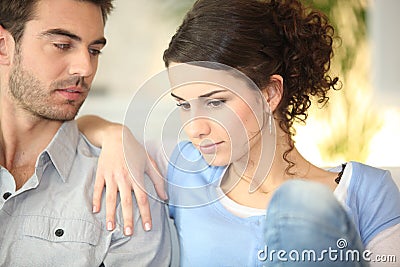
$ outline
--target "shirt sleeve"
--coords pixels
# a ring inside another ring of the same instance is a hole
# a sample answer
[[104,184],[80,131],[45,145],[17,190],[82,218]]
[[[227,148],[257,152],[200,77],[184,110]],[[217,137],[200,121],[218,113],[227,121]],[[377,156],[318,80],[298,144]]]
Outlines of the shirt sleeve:
[[[154,159],[161,174],[166,180],[165,186],[168,193],[169,194],[167,177],[168,173],[168,167],[170,159],[170,157],[172,153],[169,153],[168,151],[170,147],[174,147],[172,141],[168,140],[167,140],[165,145],[160,143],[153,140],[150,140],[146,145],[146,150],[150,156]],[[168,215],[172,218],[174,213],[174,209],[172,205],[168,205]]]
[[354,181],[351,186],[349,195],[348,204],[352,209],[358,211],[355,215],[355,222],[359,229],[362,240],[365,246],[379,233],[391,227],[400,223],[400,193],[398,188],[394,182],[389,171],[379,169],[359,164],[361,165],[354,165],[354,173],[353,177]]
[[400,259],[400,224],[391,227],[378,233],[367,245],[367,249],[373,253],[370,256],[371,267],[398,267]]
[[146,150],[151,157],[153,158],[156,163],[159,170],[163,177],[166,178],[169,158],[168,159],[169,155],[168,149],[169,151],[172,142],[170,141],[165,141],[168,143],[165,145],[161,145],[160,143],[153,141],[149,141],[146,145]]
[[[135,197],[133,197],[134,221],[134,236],[128,237],[123,234],[123,219],[122,215],[121,204],[119,203],[117,210],[116,228],[113,235],[108,253],[103,262],[105,266],[116,266],[120,267],[129,266],[169,266],[171,259],[171,241],[166,212],[163,203],[149,196],[149,202],[152,218],[152,230],[148,232],[144,231],[142,226],[141,219]],[[151,196],[156,193],[148,177],[146,177],[146,188]]]

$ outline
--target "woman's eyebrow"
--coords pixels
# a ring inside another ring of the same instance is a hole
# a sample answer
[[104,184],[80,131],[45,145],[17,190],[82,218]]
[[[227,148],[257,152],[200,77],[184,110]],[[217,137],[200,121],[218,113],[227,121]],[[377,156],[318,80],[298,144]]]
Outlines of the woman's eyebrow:
[[[202,98],[209,97],[215,94],[223,92],[225,92],[228,90],[215,90],[217,91],[212,91],[206,94],[200,95],[199,98]],[[185,99],[182,99],[184,98],[178,96],[171,92],[171,96],[179,100],[185,101]]]
[[206,94],[198,96],[200,97],[198,98],[209,97],[215,94],[223,92],[225,92],[228,90],[215,90],[217,91],[212,91]]
[[170,92],[171,96],[179,100],[185,101],[186,100],[178,96],[171,92],[171,94]]

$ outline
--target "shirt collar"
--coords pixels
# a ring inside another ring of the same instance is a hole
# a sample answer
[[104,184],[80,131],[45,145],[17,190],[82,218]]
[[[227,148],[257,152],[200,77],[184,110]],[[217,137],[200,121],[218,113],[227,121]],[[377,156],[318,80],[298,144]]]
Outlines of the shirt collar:
[[73,164],[77,149],[80,134],[75,120],[71,120],[63,123],[50,143],[47,147],[42,154],[47,153],[50,159],[60,176],[64,183],[66,182],[71,170]]

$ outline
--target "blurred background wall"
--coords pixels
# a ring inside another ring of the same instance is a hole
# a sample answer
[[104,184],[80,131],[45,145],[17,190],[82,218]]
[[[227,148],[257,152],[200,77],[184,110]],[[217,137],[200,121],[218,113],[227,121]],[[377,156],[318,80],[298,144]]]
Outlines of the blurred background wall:
[[170,38],[175,31],[180,21],[176,14],[168,15],[168,4],[161,0],[114,0],[115,8],[108,20],[106,25],[105,34],[108,40],[107,44],[100,58],[99,69],[89,97],[81,110],[80,114],[85,114],[92,113],[100,115],[110,120],[122,122],[125,111],[134,92],[143,82],[164,68],[162,57],[162,53],[167,46]]
[[[342,38],[335,51],[335,60],[332,66],[332,72],[340,77],[344,87],[330,96],[332,103],[322,109],[316,107],[311,110],[307,125],[297,125],[296,145],[312,163],[327,166],[334,165],[347,160],[357,160],[377,166],[400,166],[400,158],[397,154],[400,149],[400,106],[398,78],[400,73],[398,65],[400,54],[398,50],[400,39],[398,27],[400,17],[396,14],[400,8],[400,0],[307,0],[306,2],[324,11],[336,25],[337,34]],[[101,56],[98,73],[90,95],[79,114],[96,114],[113,121],[122,122],[126,111],[135,91],[147,80],[164,69],[162,54],[180,23],[186,10],[191,6],[194,0],[115,0],[115,8],[106,25],[106,35],[108,42]]]

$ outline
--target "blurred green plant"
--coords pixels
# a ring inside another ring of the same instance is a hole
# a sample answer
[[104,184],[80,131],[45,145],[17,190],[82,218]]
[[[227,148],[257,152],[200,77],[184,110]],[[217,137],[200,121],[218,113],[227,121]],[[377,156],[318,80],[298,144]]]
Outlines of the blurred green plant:
[[157,4],[158,8],[160,8],[166,12],[162,13],[168,18],[174,20],[182,20],[185,14],[191,7],[195,1],[196,0],[159,0],[159,3]]
[[383,119],[380,113],[376,111],[371,103],[372,91],[370,76],[371,56],[367,34],[367,20],[368,4],[366,0],[307,0],[306,2],[327,14],[334,26],[337,34],[340,38],[340,42],[335,51],[335,55],[332,64],[332,74],[338,75],[342,83],[342,90],[331,93],[329,104],[323,108],[322,112],[314,107],[310,112],[310,117],[315,117],[325,131],[325,136],[320,141],[318,145],[322,159],[327,162],[335,162],[354,160],[364,162],[368,159],[370,151],[370,142],[374,136],[383,127]]

